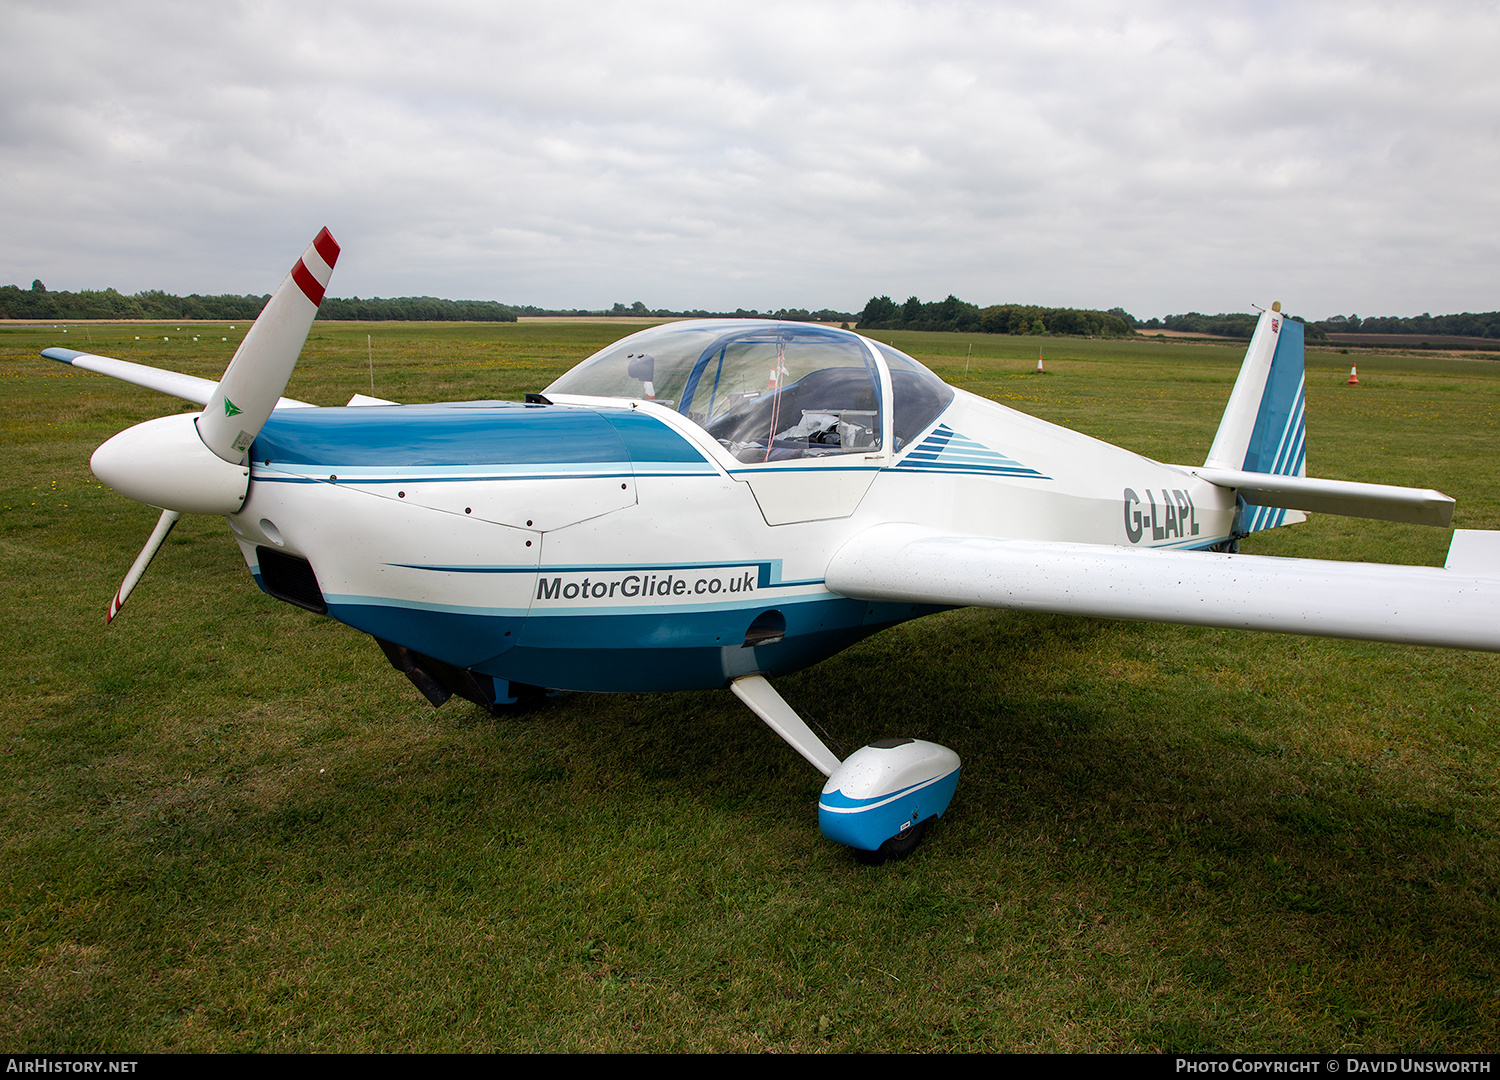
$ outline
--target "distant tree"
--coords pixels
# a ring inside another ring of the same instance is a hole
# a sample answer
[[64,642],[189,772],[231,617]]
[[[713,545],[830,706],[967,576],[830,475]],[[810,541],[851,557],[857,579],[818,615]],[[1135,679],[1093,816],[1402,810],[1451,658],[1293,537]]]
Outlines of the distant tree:
[[1047,329],[1054,333],[1077,335],[1086,335],[1088,331],[1088,320],[1084,313],[1074,310],[1063,310],[1055,313],[1046,320],[1044,324]]
[[970,332],[980,329],[981,318],[978,306],[962,301],[951,293],[945,300],[925,306],[922,316],[922,328],[943,331]]
[[897,316],[897,308],[889,296],[871,297],[857,320],[859,327],[867,329],[890,329]]

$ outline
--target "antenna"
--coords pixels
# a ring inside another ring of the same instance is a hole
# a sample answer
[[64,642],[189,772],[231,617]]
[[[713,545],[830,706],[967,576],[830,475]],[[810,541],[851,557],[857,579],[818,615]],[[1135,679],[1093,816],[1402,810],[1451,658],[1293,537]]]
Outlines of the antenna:
[[369,360],[370,378],[370,392],[372,397],[375,396],[374,388],[373,369],[373,357],[371,341],[371,335],[367,333],[367,355]]

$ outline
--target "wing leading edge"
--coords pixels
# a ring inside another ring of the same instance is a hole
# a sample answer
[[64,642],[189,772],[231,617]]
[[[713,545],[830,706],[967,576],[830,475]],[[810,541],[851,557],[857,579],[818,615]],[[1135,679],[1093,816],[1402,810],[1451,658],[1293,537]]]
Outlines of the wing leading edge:
[[[923,526],[892,524],[874,527],[854,538],[836,553],[826,573],[827,588],[852,598],[956,606],[983,606],[1086,616],[1175,623],[1493,651],[1500,650],[1500,565],[1489,559],[1448,559],[1451,569],[1195,552],[1150,550],[945,534]],[[1500,546],[1474,542],[1493,535],[1455,532],[1454,551],[1499,550]]]
[[[128,361],[56,347],[41,350],[42,357],[175,396],[205,407],[218,387],[218,381],[156,368]],[[277,408],[312,407],[310,403],[283,397],[277,401]]]

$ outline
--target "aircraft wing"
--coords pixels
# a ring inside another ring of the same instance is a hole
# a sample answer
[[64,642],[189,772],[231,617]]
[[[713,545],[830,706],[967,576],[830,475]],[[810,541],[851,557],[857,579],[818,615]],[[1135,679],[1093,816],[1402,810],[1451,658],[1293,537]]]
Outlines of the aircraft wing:
[[825,575],[828,589],[858,599],[958,606],[983,606],[1066,614],[1500,651],[1500,533],[1457,531],[1446,568],[1389,565],[1032,541],[948,534],[923,526],[889,523],[873,527],[849,541],[835,555]]
[[[93,372],[106,375],[137,385],[156,390],[205,406],[218,386],[218,381],[169,371],[113,358],[56,347],[42,350],[41,356]],[[312,407],[311,403],[280,397],[275,408]]]

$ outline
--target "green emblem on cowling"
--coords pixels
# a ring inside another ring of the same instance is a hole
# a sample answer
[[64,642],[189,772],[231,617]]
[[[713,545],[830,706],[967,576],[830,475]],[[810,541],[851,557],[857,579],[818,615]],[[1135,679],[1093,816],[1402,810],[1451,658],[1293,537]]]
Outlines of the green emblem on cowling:
[[231,417],[241,413],[241,409],[235,405],[226,397],[224,404],[226,417]]

